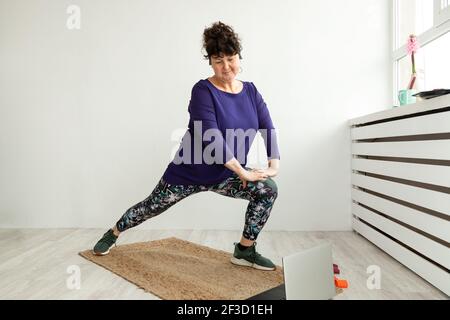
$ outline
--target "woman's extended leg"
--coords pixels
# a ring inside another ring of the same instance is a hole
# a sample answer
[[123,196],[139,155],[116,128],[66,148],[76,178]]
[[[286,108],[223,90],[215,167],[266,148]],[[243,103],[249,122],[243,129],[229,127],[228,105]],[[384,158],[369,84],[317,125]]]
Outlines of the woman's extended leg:
[[148,219],[160,214],[178,202],[187,197],[198,192],[207,190],[204,186],[189,185],[189,186],[167,184],[162,178],[160,180],[150,195],[144,200],[136,204],[127,210],[117,222],[113,228],[107,231],[94,247],[94,253],[98,255],[104,255],[109,253],[109,249],[116,242],[119,233],[138,225]]
[[144,200],[129,208],[117,222],[116,227],[119,232],[122,232],[160,214],[181,200],[195,193],[202,191],[202,186],[192,185],[186,186],[169,184],[162,179],[161,179],[150,195]]

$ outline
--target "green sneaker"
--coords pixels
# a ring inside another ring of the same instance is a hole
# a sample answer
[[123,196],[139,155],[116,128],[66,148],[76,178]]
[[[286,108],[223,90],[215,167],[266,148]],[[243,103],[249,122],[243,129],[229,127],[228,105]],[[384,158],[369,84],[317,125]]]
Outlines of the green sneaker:
[[256,269],[263,270],[271,271],[277,269],[274,263],[260,254],[256,252],[256,242],[254,242],[252,246],[244,250],[240,250],[237,244],[239,243],[234,243],[235,247],[233,257],[231,258],[231,262],[236,265],[252,267]]
[[115,244],[118,237],[114,235],[113,230],[109,229],[97,243],[94,247],[93,252],[95,255],[99,255],[101,256],[106,255],[110,252],[110,248]]

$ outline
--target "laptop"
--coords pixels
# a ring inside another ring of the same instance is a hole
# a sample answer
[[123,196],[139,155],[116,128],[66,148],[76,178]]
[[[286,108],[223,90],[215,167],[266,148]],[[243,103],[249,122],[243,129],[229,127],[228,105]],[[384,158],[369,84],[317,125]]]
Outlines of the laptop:
[[291,255],[282,258],[284,283],[280,285],[249,298],[248,300],[325,300],[333,298],[336,294],[334,279],[331,244],[325,243]]

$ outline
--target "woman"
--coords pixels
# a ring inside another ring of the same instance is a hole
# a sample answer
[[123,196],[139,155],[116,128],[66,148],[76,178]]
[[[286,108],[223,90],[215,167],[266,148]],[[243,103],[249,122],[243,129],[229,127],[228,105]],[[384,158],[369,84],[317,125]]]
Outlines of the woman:
[[[240,242],[236,244],[231,262],[238,265],[247,266],[262,270],[275,270],[275,265],[256,251],[256,239],[268,218],[278,194],[276,183],[271,179],[278,174],[280,157],[278,151],[276,135],[268,109],[253,83],[240,81],[235,78],[240,69],[241,47],[239,38],[230,26],[218,22],[203,31],[203,46],[207,53],[207,57],[215,75],[198,82],[194,85],[188,110],[190,114],[188,129],[173,160],[168,166],[162,177],[149,197],[127,210],[112,229],[108,230],[93,248],[96,255],[108,255],[110,247],[114,245],[120,233],[145,221],[165,211],[174,204],[191,195],[205,191],[212,191],[225,196],[248,200],[249,204],[246,212],[244,228]],[[246,169],[247,154],[258,130],[263,136],[269,161],[268,169]],[[193,140],[201,138],[201,142],[196,144]],[[243,134],[245,139],[239,139]]]

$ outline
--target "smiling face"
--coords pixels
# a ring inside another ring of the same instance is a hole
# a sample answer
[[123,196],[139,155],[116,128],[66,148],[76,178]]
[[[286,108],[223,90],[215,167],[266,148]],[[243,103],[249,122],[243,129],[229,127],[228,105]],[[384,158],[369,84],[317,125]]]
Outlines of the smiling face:
[[211,65],[214,71],[216,78],[221,81],[224,82],[232,83],[235,78],[239,72],[240,64],[239,54],[231,55],[226,55],[222,54],[218,56],[215,55],[211,56]]

